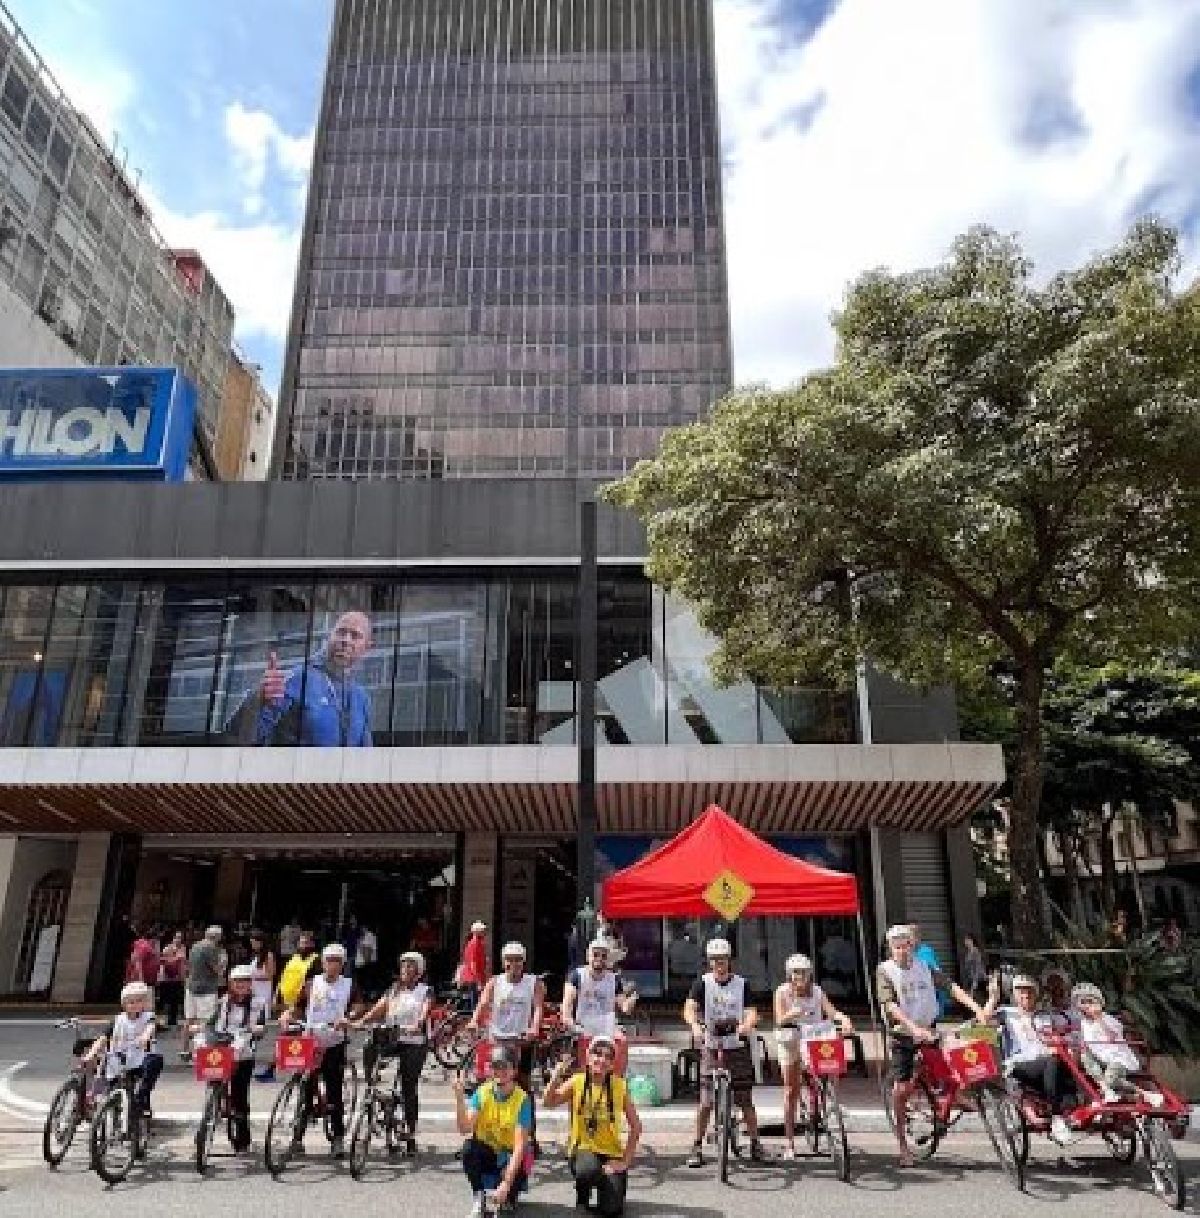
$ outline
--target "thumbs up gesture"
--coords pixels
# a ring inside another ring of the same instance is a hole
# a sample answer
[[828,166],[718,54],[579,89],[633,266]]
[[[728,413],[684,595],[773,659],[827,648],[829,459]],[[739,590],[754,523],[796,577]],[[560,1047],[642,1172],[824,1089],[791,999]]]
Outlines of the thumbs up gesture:
[[271,651],[269,654],[268,663],[263,675],[260,687],[260,695],[265,704],[278,704],[284,700],[286,677],[278,661],[277,652]]

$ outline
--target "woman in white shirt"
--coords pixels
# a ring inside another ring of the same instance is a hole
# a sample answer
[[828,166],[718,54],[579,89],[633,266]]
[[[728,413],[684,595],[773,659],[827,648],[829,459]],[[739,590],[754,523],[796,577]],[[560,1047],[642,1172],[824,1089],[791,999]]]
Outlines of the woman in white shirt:
[[[422,981],[426,961],[421,953],[409,950],[399,957],[397,976],[393,984],[358,1022],[358,1026],[380,1022],[385,1023],[390,1032],[384,1054],[396,1057],[397,1078],[400,1084],[406,1132],[406,1153],[413,1156],[417,1149],[415,1137],[419,1112],[419,1082],[427,1052],[427,1028],[433,996],[429,986]],[[370,1045],[364,1053],[364,1067],[369,1077],[379,1050]]]

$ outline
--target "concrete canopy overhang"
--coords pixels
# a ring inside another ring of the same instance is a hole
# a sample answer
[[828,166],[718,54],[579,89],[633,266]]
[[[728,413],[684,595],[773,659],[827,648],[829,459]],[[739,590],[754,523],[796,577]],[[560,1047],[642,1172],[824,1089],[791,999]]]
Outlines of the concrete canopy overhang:
[[[105,831],[150,834],[359,834],[488,831],[510,834],[573,834],[576,829],[577,751],[571,746],[345,749],[232,748],[0,749],[0,833]],[[600,832],[671,833],[686,825],[710,803],[717,803],[757,833],[855,832],[872,826],[927,831],[959,825],[1003,783],[1005,769],[997,745],[946,742],[882,745],[613,746],[597,751],[597,806]]]

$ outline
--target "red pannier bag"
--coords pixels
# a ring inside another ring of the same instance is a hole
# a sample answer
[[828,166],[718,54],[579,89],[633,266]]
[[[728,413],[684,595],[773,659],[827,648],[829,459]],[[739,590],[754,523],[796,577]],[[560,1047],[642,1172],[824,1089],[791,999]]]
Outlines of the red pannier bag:
[[843,1076],[846,1072],[846,1053],[844,1041],[840,1036],[805,1039],[805,1045],[810,1071],[817,1076]]
[[278,1069],[289,1072],[309,1072],[318,1060],[319,1048],[316,1038],[309,1035],[281,1035],[276,1042],[275,1051],[275,1064]]
[[995,1047],[987,1040],[982,1039],[948,1045],[944,1051],[944,1056],[963,1087],[971,1086],[991,1080],[1001,1074]]
[[235,1052],[231,1045],[211,1045],[195,1049],[193,1058],[195,1080],[202,1083],[227,1082],[232,1078],[235,1065]]

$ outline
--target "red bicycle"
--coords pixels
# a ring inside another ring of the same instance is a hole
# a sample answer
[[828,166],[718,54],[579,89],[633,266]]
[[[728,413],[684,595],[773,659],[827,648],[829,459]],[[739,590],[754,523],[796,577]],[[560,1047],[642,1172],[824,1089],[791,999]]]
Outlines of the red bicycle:
[[[1142,1094],[1137,1099],[1106,1104],[1099,1086],[1083,1069],[1074,1052],[1075,1038],[1039,1028],[1040,1039],[1055,1052],[1073,1080],[1078,1102],[1063,1114],[1068,1125],[1078,1134],[1078,1140],[1099,1135],[1116,1162],[1131,1165],[1142,1150],[1150,1176],[1153,1190],[1168,1206],[1181,1210],[1186,1204],[1186,1177],[1171,1140],[1185,1135],[1190,1115],[1188,1104],[1145,1069],[1131,1078]],[[1023,1168],[1029,1158],[1031,1134],[1050,1134],[1052,1112],[1046,1098],[1010,1079],[1018,1122],[1016,1150]],[[1146,1047],[1143,1041],[1125,1040],[1134,1052],[1144,1057]],[[1144,1092],[1153,1092],[1162,1098],[1162,1104],[1153,1104],[1144,1098]]]
[[[96,1061],[85,1059],[96,1038],[77,1035],[72,1048],[73,1062],[71,1072],[52,1098],[43,1128],[42,1147],[44,1160],[52,1167],[57,1167],[68,1153],[80,1124],[91,1120],[105,1089]],[[73,1018],[57,1023],[56,1029],[78,1031],[88,1022]],[[104,1021],[97,1021],[98,1029]]]

